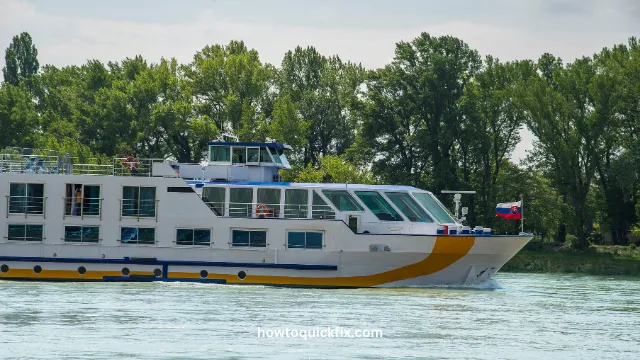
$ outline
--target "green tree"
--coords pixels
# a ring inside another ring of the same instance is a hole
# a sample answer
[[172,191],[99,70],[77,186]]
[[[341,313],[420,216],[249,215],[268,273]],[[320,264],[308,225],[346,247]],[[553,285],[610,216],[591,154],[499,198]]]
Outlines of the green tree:
[[4,82],[17,86],[27,79],[29,79],[37,73],[39,69],[39,63],[37,58],[38,52],[36,48],[33,44],[31,36],[26,31],[18,35],[14,36],[11,43],[5,52],[5,66],[2,70],[3,72]]

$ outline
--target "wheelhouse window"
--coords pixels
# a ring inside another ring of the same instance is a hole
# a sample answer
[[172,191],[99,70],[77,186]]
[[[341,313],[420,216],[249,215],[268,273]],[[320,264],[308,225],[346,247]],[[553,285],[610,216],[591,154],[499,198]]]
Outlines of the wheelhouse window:
[[176,244],[179,245],[205,246],[210,246],[211,242],[211,229],[198,229],[188,228],[186,229],[177,229],[176,238]]
[[122,210],[121,212],[122,216],[129,217],[152,218],[156,216],[156,187],[128,186],[123,186]]
[[226,189],[222,187],[203,187],[202,198],[212,211],[218,216],[225,216],[225,207],[226,209],[225,197]]
[[259,163],[260,159],[260,148],[258,147],[247,147],[246,151],[247,155],[247,164],[251,164],[256,165]]
[[454,219],[442,205],[431,195],[427,193],[420,193],[414,192],[413,195],[436,219],[439,223],[455,223]]
[[323,190],[322,192],[335,207],[340,211],[363,211],[362,207],[355,200],[347,191],[343,190]]
[[386,221],[404,221],[401,215],[376,191],[354,191],[355,195],[374,213],[379,220]]
[[335,219],[335,212],[318,193],[314,189],[312,200],[312,219]]
[[403,214],[406,217],[413,222],[423,222],[430,223],[434,222],[432,218],[414,201],[408,193],[400,192],[384,192],[389,199]]
[[278,152],[275,148],[269,148],[269,152],[270,151],[273,158],[277,165],[278,164],[282,164],[282,161]]
[[269,152],[266,147],[261,147],[260,150],[260,162],[263,163],[273,163],[273,162],[269,153]]
[[323,245],[323,232],[317,231],[287,231],[287,248],[292,249],[322,249]]
[[100,228],[97,226],[65,226],[64,239],[65,242],[80,243],[98,243],[100,240]]
[[263,218],[276,218],[280,216],[280,203],[281,189],[259,188],[257,190],[257,203],[256,212],[257,216]]
[[123,244],[155,244],[155,228],[135,227],[121,227],[121,235],[120,242]]
[[210,146],[210,161],[213,162],[223,162],[227,163],[231,162],[231,147],[229,146]]
[[8,234],[7,239],[11,241],[39,242],[41,242],[44,238],[43,225],[21,224],[8,224]]
[[244,147],[232,147],[232,163],[235,164],[245,164],[247,159],[246,158],[246,148]]
[[266,230],[259,230],[237,229],[233,229],[232,232],[232,241],[231,245],[234,247],[266,247]]
[[66,184],[65,205],[65,216],[100,216],[102,198],[100,198],[101,194],[100,185],[68,184]]
[[30,183],[10,183],[10,193],[8,199],[8,208],[9,214],[19,214],[44,215],[44,204],[45,200],[44,195],[44,184]]
[[285,189],[285,218],[307,218],[308,208],[308,190],[302,189]]
[[229,216],[234,217],[252,217],[252,211],[253,188],[230,188],[229,215]]

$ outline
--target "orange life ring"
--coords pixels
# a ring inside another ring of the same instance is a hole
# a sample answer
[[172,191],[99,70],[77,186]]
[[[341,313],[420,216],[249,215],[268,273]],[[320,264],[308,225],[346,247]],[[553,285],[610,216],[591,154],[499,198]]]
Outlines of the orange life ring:
[[256,215],[260,218],[264,218],[269,215],[270,211],[268,207],[264,204],[258,204],[256,207]]
[[139,164],[137,159],[136,158],[132,156],[128,156],[124,161],[123,159],[124,166],[131,171],[135,170],[137,169]]

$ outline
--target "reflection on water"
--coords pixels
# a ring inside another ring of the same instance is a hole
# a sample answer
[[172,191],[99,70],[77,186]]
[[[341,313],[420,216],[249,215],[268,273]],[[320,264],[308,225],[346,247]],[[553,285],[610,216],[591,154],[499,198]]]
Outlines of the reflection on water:
[[[500,274],[497,281],[470,288],[448,287],[424,288],[330,290],[168,283],[123,284],[111,283],[40,283],[0,282],[0,359],[46,358],[51,359],[295,359],[541,359],[640,359],[640,279],[557,275]],[[382,338],[330,338],[258,337],[258,329],[310,329],[326,327],[383,331]]]

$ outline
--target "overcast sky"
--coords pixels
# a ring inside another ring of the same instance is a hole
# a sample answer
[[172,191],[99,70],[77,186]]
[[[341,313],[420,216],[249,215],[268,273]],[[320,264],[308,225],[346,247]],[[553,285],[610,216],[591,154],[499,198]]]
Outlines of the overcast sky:
[[[453,35],[461,38],[483,55],[491,54],[503,60],[536,59],[544,52],[549,52],[567,61],[599,51],[603,47],[626,42],[628,37],[640,34],[640,0],[343,0],[188,0],[176,1],[154,0],[121,0],[99,1],[75,0],[0,0],[0,48],[6,48],[14,35],[26,30],[30,33],[39,52],[39,63],[60,66],[85,63],[87,59],[117,61],[140,54],[149,61],[157,61],[162,57],[174,57],[183,62],[189,62],[196,51],[208,44],[242,40],[250,47],[258,50],[263,61],[278,65],[286,51],[298,45],[312,45],[325,55],[338,54],[342,59],[360,63],[369,68],[381,67],[392,59],[395,43],[401,40],[410,40],[425,31],[435,35]],[[519,160],[531,146],[531,135],[525,132],[524,139],[512,156]]]

